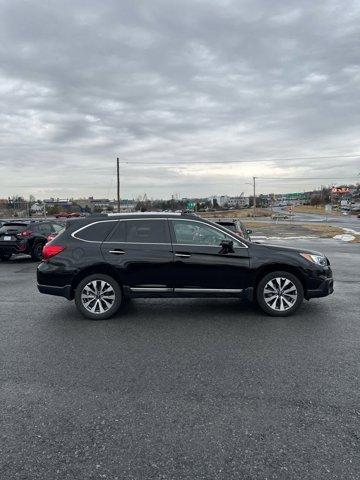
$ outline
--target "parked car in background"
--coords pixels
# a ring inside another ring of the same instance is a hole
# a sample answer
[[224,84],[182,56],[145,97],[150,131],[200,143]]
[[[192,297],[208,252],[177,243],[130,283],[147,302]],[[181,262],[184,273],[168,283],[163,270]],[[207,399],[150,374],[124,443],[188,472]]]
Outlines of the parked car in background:
[[237,235],[248,240],[250,240],[250,235],[253,231],[251,229],[247,229],[243,222],[242,222],[238,219],[230,220],[222,219],[224,220],[220,220],[216,221],[216,223],[226,228]]
[[29,254],[35,261],[40,261],[42,257],[42,250],[47,241],[48,236],[53,233],[57,233],[63,229],[62,225],[55,222],[47,221],[11,221],[3,224],[0,229],[0,260],[9,260],[12,255],[20,254]]
[[41,293],[61,296],[74,301],[81,314],[90,319],[101,320],[112,317],[119,309],[126,297],[244,297],[254,302],[266,313],[273,316],[287,316],[293,314],[300,306],[304,299],[327,296],[333,292],[333,279],[329,261],[323,254],[309,250],[253,243],[235,234],[222,226],[194,215],[154,213],[126,214],[108,217],[93,217],[68,222],[65,230],[43,248],[43,262],[38,266],[37,275],[38,288]]
[[60,212],[59,214],[55,215],[55,218],[74,218],[78,218],[82,216],[80,212]]
[[279,212],[272,214],[271,217],[274,220],[285,220],[290,218],[290,214],[283,213]]

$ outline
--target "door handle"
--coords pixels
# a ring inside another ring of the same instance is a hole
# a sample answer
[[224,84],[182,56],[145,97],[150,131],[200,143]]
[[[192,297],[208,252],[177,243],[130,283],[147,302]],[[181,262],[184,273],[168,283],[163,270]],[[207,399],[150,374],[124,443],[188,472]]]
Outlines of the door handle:
[[120,249],[116,249],[114,250],[110,250],[109,253],[118,255],[122,255],[125,254],[125,251],[124,251]]
[[175,256],[178,257],[187,258],[191,257],[191,254],[189,253],[175,253]]

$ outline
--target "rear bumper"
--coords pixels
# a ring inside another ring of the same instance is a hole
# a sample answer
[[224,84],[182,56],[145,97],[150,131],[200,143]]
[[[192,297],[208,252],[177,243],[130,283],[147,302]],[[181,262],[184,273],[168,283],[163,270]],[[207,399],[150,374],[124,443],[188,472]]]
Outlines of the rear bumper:
[[8,242],[0,241],[0,253],[4,253],[5,254],[10,253],[14,254],[21,253],[27,253],[29,248],[29,246],[27,242]]
[[13,243],[3,243],[3,241],[0,245],[0,253],[15,253],[19,252],[19,249],[17,244]]
[[38,283],[37,286],[40,293],[63,297],[68,299],[69,300],[73,299],[72,298],[71,293],[71,285],[59,286],[42,285]]
[[334,290],[333,285],[333,279],[331,278],[327,278],[319,285],[317,289],[308,289],[305,296],[306,299],[324,297],[329,295],[333,293]]

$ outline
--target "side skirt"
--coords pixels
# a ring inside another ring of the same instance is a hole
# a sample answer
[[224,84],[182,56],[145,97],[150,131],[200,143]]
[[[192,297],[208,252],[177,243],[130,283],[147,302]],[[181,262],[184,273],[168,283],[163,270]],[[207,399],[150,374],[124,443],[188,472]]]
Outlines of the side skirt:
[[251,301],[253,294],[253,288],[241,289],[209,289],[187,288],[174,288],[176,289],[161,287],[132,287],[124,286],[124,294],[129,297],[136,298],[212,298],[235,297],[242,298],[244,297]]

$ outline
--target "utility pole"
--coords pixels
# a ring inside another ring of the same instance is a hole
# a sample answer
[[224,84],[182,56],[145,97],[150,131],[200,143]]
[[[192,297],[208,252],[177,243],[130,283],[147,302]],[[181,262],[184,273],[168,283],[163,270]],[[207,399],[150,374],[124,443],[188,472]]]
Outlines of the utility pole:
[[256,213],[256,177],[253,177],[253,216],[255,219]]
[[119,214],[120,212],[120,171],[119,162],[119,158],[117,158],[117,210]]

